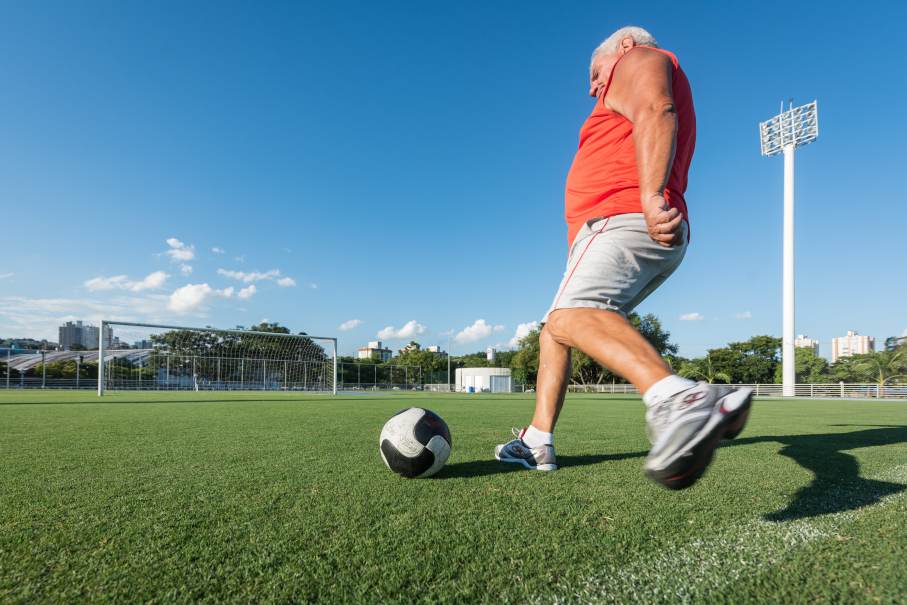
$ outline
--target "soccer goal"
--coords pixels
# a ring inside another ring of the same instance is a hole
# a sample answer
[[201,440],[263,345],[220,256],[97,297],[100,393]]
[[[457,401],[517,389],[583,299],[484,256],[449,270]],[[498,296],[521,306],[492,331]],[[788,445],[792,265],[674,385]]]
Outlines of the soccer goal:
[[98,396],[102,396],[106,390],[251,391],[302,391],[337,392],[337,338],[246,330],[230,330],[102,321],[100,329]]

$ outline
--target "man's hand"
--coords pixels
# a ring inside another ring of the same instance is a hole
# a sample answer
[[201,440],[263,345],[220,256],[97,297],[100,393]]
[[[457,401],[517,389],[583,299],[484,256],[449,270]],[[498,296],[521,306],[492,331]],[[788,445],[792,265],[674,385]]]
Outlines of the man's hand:
[[669,207],[663,195],[653,195],[643,200],[642,205],[649,235],[652,240],[665,247],[679,246],[683,244],[681,224],[683,218],[677,209]]

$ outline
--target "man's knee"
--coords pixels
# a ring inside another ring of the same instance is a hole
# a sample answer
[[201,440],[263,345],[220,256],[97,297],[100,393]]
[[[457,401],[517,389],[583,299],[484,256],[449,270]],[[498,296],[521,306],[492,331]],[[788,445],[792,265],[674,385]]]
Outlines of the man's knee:
[[572,308],[570,309],[562,309],[551,312],[543,330],[543,334],[547,331],[547,336],[557,343],[575,348],[573,341],[577,330],[583,331],[594,325],[613,325],[613,322],[629,323],[625,316],[615,311],[597,308]]
[[569,346],[567,342],[569,339],[569,320],[568,316],[571,309],[554,310],[548,317],[548,321],[545,325],[541,335],[559,344]]

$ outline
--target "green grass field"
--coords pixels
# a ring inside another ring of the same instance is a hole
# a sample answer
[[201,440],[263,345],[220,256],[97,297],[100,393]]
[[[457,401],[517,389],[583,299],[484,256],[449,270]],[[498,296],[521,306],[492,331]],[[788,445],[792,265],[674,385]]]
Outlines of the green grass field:
[[[559,472],[530,472],[493,460],[492,447],[510,438],[510,426],[524,426],[532,416],[533,396],[417,394],[372,396],[263,394],[119,393],[100,399],[90,393],[0,392],[0,602],[406,602],[451,603],[687,602],[736,603],[772,601],[787,603],[841,602],[904,603],[907,586],[907,408],[905,402],[790,401],[756,400],[748,427],[738,439],[721,446],[707,475],[692,489],[674,493],[651,483],[640,470],[649,446],[644,432],[644,409],[638,397],[570,395],[556,435]],[[453,434],[453,452],[447,465],[434,479],[405,481],[385,468],[378,450],[378,434],[391,414],[410,406],[428,407],[445,418]]]

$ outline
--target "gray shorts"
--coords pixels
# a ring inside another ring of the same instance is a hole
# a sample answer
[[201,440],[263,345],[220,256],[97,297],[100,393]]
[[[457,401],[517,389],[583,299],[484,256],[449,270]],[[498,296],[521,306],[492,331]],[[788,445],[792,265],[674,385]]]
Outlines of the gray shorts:
[[633,213],[591,219],[583,226],[572,244],[565,273],[552,305],[541,321],[546,323],[551,312],[557,309],[589,307],[613,311],[625,316],[664,282],[682,262],[687,248],[688,225],[682,221],[683,245],[667,248],[653,241],[649,236],[643,214]]

